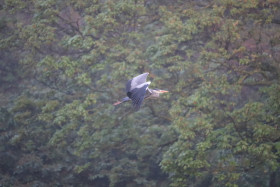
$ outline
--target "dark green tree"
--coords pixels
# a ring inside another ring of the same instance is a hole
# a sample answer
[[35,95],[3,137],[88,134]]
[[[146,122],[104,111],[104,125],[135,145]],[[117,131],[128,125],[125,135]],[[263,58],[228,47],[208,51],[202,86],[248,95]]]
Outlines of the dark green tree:
[[[152,56],[159,63],[164,62],[167,69],[175,83],[177,99],[173,102],[170,111],[173,127],[180,135],[178,141],[173,144],[165,154],[161,163],[162,169],[171,174],[172,186],[255,186],[259,184],[263,186],[274,186],[280,182],[275,179],[279,174],[279,142],[280,138],[279,123],[279,64],[278,51],[279,25],[274,23],[276,16],[279,12],[279,3],[275,1],[268,2],[258,1],[213,1],[209,3],[182,3],[177,6],[165,6],[161,7],[162,21],[166,29],[159,39],[156,53]],[[175,7],[178,11],[174,12]]]
[[[279,49],[279,24],[280,6],[277,0],[262,1],[258,0],[236,1],[232,0],[192,1],[177,0],[173,1],[157,0],[84,0],[72,1],[36,0],[30,1],[6,0],[0,3],[0,59],[1,86],[0,99],[1,108],[0,113],[0,183],[4,186],[140,186],[169,186],[168,175],[173,186],[276,186],[280,184],[279,177],[280,136],[279,123],[280,84]],[[171,92],[159,100],[145,102],[140,111],[132,112],[130,102],[114,109],[112,103],[124,96],[124,85],[129,78],[144,72],[150,72],[149,78],[152,82],[151,86],[167,89]]]
[[[116,1],[37,1],[27,2],[6,0],[3,6],[6,14],[11,16],[14,20],[11,44],[17,42],[17,58],[30,78],[26,86],[25,93],[15,101],[11,111],[18,126],[14,129],[11,137],[7,137],[9,144],[5,150],[15,147],[19,149],[20,155],[19,159],[21,169],[16,170],[17,176],[16,181],[6,184],[36,184],[37,180],[42,185],[77,185],[122,186],[126,185],[143,186],[155,186],[166,182],[166,176],[161,171],[159,165],[163,151],[168,143],[176,138],[176,134],[167,127],[169,121],[167,105],[163,103],[162,107],[154,107],[160,102],[152,102],[144,106],[146,110],[135,113],[130,112],[131,108],[128,104],[116,109],[111,104],[124,95],[124,85],[127,80],[137,74],[146,71],[151,73],[151,79],[160,75],[152,67],[146,56],[146,48],[151,43],[149,31],[157,18],[154,12],[149,12],[145,1],[138,0]],[[47,173],[45,178],[32,175],[34,172]],[[155,78],[154,83],[161,87],[165,85]],[[46,182],[47,177],[53,178],[53,181]],[[49,168],[37,171],[38,167]],[[33,158],[34,161],[28,161],[28,157]],[[66,179],[60,180],[61,175]]]

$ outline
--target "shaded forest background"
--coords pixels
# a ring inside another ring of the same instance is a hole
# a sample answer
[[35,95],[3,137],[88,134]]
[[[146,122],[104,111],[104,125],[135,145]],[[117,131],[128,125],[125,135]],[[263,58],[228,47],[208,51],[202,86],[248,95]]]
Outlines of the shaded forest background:
[[[278,0],[116,0],[34,0],[30,1],[14,0],[5,0],[0,3],[0,164],[0,186],[92,186],[101,187],[172,186],[176,187],[191,186],[197,187],[214,186],[254,186],[271,187],[280,186],[280,57],[280,4]],[[152,81],[151,88],[162,88],[170,91],[159,100],[147,101],[138,112],[132,112],[130,102],[114,109],[112,103],[124,96],[124,85],[128,79],[144,72],[150,72],[148,79]]]

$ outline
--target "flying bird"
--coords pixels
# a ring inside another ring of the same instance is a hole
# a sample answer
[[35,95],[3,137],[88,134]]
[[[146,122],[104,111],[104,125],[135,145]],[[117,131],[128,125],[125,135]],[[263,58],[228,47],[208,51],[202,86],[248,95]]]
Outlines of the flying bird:
[[127,101],[132,101],[133,108],[136,110],[139,110],[142,103],[144,99],[153,98],[159,98],[160,94],[168,92],[169,91],[157,89],[149,89],[148,86],[149,86],[151,82],[150,81],[146,82],[146,79],[149,73],[144,73],[142,74],[137,76],[133,78],[126,83],[126,91],[127,97],[124,97],[121,101],[117,101],[114,105],[117,105]]

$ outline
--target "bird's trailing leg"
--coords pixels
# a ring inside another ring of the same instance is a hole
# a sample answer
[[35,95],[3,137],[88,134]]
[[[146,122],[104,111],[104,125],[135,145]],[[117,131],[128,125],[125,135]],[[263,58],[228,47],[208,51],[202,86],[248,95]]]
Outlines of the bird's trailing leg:
[[116,102],[112,105],[116,105],[115,106],[122,103],[121,101],[118,101]]
[[115,105],[115,106],[127,101],[132,100],[128,97],[123,98],[121,101],[114,102],[116,103],[112,104]]

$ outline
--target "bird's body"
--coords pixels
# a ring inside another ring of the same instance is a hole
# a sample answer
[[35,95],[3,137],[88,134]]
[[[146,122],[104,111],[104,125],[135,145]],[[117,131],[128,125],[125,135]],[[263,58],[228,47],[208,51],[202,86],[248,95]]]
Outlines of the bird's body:
[[163,93],[168,92],[168,91],[156,89],[149,89],[148,86],[149,86],[151,82],[146,82],[146,79],[149,73],[144,73],[140,75],[139,75],[128,81],[126,85],[126,89],[127,97],[123,98],[122,100],[115,103],[113,104],[116,105],[117,105],[127,101],[130,101],[131,99],[133,107],[137,110],[141,108],[140,107],[144,99],[153,98],[159,98],[160,93]]

